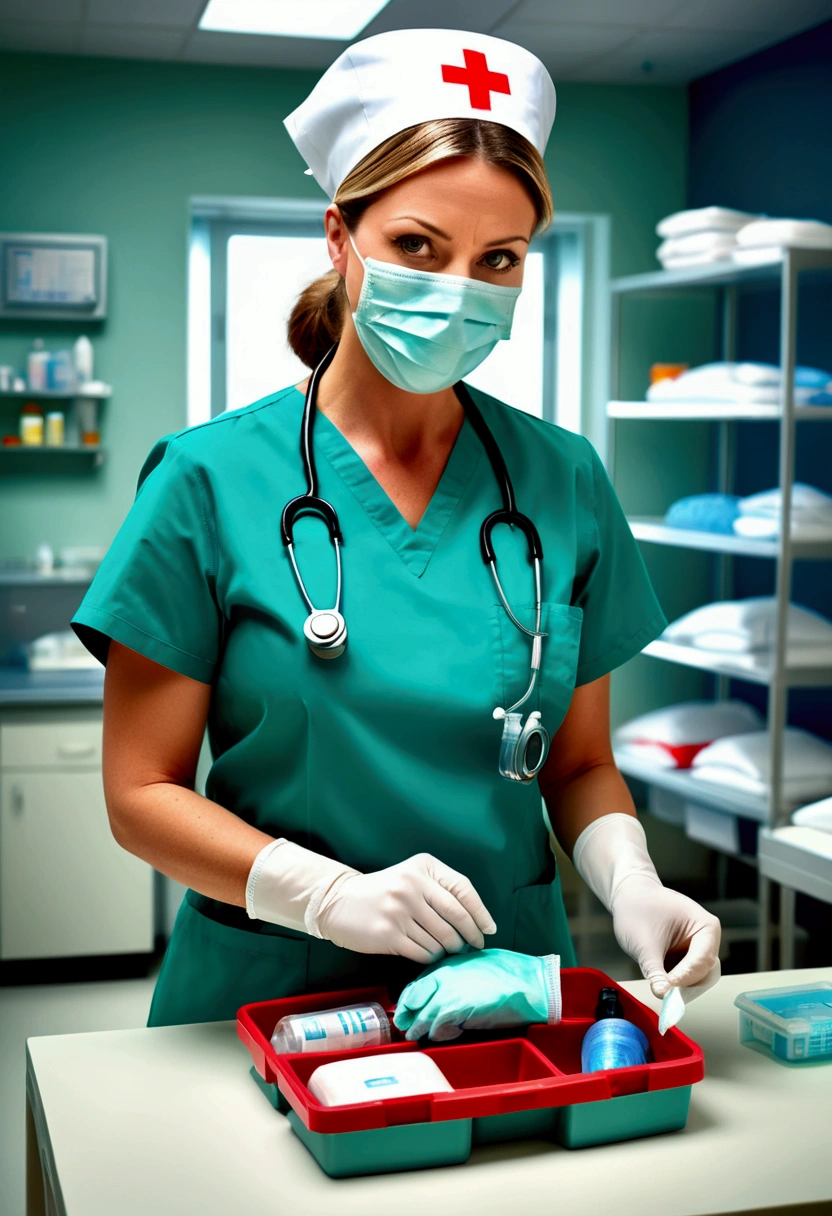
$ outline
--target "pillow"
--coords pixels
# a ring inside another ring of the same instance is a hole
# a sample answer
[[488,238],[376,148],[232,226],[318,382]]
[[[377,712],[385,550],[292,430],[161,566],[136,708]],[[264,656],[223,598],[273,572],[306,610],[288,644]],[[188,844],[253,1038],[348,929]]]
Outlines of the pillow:
[[720,737],[740,734],[747,731],[758,731],[763,724],[760,714],[751,706],[739,700],[725,700],[716,702],[694,701],[679,703],[637,717],[619,727],[614,734],[614,744],[661,767],[688,768],[696,754]]

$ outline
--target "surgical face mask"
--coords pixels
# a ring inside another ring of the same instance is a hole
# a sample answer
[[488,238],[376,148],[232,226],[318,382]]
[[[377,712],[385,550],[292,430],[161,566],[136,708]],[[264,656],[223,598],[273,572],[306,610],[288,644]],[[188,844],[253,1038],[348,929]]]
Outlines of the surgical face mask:
[[352,315],[361,344],[377,369],[398,388],[415,393],[434,393],[451,386],[480,365],[500,340],[509,339],[516,300],[522,288],[488,284],[466,277],[427,272],[361,256],[350,236],[350,242],[364,269],[364,279],[356,311]]

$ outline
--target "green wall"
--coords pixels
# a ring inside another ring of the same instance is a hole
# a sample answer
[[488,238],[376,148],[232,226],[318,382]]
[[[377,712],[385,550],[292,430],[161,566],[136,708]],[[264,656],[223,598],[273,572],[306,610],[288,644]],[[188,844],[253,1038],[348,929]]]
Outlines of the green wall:
[[[0,464],[0,557],[32,553],[36,544],[109,544],[132,500],[137,472],[157,437],[186,424],[186,266],[190,195],[321,197],[282,127],[282,118],[310,91],[316,72],[0,53],[0,129],[3,133],[3,172],[0,187],[0,229],[102,233],[109,239],[109,318],[98,328],[88,327],[96,350],[96,374],[115,385],[102,427],[109,455],[96,472],[54,461],[49,473],[17,473],[9,456]],[[683,88],[608,86],[566,83],[558,87],[558,115],[546,156],[557,210],[611,215],[613,275],[655,268],[655,224],[661,216],[685,205],[688,102]],[[628,457],[620,462],[619,492],[628,510],[661,510],[666,504],[670,477],[685,455],[692,477],[704,477],[704,443],[630,424]],[[655,359],[705,358],[707,327],[653,305],[637,314],[624,372],[633,392],[642,393],[649,363]],[[78,327],[0,321],[0,362],[21,365],[32,337],[42,335],[49,347],[74,341]],[[637,701],[656,699],[658,682],[674,677],[646,659],[631,665]],[[671,554],[647,554],[661,596],[678,597],[678,571]],[[13,429],[16,405],[0,405],[0,430]],[[646,693],[639,671],[650,672]]]

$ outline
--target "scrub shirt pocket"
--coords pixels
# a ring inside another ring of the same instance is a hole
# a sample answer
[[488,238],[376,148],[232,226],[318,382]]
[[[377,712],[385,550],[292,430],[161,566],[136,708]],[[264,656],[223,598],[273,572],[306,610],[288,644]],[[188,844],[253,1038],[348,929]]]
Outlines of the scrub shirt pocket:
[[232,1019],[241,1005],[252,1002],[275,999],[304,992],[307,984],[308,940],[304,935],[290,936],[291,929],[280,934],[248,931],[218,921],[199,909],[202,896],[188,889],[179,910],[157,982],[148,1019],[148,1026],[157,1026]]
[[[543,641],[542,664],[535,691],[520,710],[524,715],[534,709],[541,709],[542,725],[553,738],[569,707],[575,686],[583,613],[582,609],[573,605],[544,601],[541,607],[541,629],[547,634]],[[491,610],[492,637],[495,654],[495,704],[507,709],[522,697],[529,684],[532,640],[511,621],[502,605],[498,603]],[[535,628],[534,604],[512,604],[512,610],[526,628]]]

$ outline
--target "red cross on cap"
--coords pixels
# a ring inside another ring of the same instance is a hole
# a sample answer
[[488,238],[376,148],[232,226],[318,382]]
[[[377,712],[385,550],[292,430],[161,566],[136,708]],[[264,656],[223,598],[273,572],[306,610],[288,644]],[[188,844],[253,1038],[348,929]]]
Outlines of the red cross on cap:
[[470,104],[472,108],[491,110],[491,92],[510,94],[509,80],[507,74],[494,72],[488,69],[485,53],[464,48],[465,67],[441,64],[443,82],[467,85],[469,92]]

